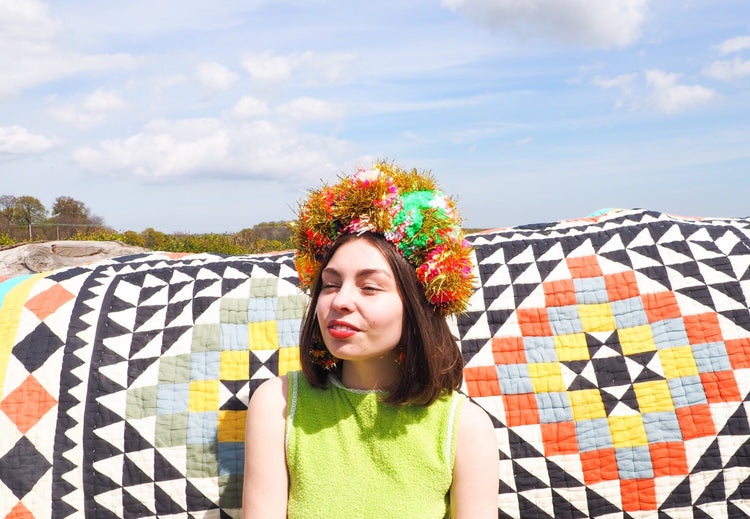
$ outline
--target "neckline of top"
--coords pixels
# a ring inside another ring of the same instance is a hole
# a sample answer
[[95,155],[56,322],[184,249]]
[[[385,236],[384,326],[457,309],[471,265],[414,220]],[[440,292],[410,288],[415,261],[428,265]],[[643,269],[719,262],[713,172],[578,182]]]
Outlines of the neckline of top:
[[346,386],[339,380],[337,376],[333,374],[329,374],[329,382],[334,386],[343,390],[354,393],[359,394],[374,394],[381,395],[386,392],[382,390],[370,390],[350,388]]

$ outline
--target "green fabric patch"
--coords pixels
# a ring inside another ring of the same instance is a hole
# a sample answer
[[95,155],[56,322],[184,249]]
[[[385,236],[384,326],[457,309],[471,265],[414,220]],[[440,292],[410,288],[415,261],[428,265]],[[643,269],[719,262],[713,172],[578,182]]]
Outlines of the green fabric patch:
[[191,351],[195,352],[210,351],[222,351],[221,340],[221,327],[220,323],[212,323],[210,324],[196,324],[193,329]]
[[275,297],[278,293],[278,288],[279,278],[250,278],[250,297]]
[[281,320],[288,319],[299,319],[303,318],[308,299],[307,295],[301,294],[302,295],[281,296],[278,298],[277,319]]
[[157,390],[157,386],[147,386],[149,387],[132,388],[127,391],[126,400],[126,420],[144,418],[156,415]]
[[155,427],[155,447],[176,447],[186,445],[187,441],[188,417],[188,412],[182,413],[157,415]]
[[240,324],[244,324],[248,322],[248,298],[222,298],[220,305],[220,323]]
[[166,357],[162,357],[159,362],[159,383],[190,383],[190,370],[191,358],[190,354],[183,354],[181,355]]
[[187,477],[215,477],[219,475],[218,452],[218,443],[212,443],[210,444],[192,444],[186,446],[187,454],[186,462],[187,464]]

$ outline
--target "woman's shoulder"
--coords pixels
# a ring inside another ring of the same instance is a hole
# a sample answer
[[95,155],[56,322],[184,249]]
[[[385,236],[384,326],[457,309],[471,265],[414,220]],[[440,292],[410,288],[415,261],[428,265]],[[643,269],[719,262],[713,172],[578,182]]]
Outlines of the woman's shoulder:
[[250,399],[249,406],[249,410],[258,410],[271,411],[280,409],[285,410],[287,403],[287,397],[289,382],[289,375],[283,375],[277,377],[271,378],[261,383],[253,393]]
[[458,422],[457,445],[457,454],[461,457],[467,455],[471,457],[473,453],[494,451],[497,447],[497,440],[494,426],[487,412],[478,405],[468,399],[465,399]]
[[460,418],[460,425],[470,431],[477,430],[494,430],[493,424],[486,411],[476,404],[465,397],[462,407]]

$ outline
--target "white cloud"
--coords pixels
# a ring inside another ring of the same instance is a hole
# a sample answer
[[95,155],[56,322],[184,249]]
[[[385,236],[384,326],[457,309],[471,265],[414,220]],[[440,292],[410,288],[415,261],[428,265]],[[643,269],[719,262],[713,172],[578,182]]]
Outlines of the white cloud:
[[511,146],[517,147],[524,146],[531,143],[534,140],[530,137],[527,137],[514,141],[508,144]]
[[44,48],[49,40],[58,34],[62,28],[60,22],[52,19],[45,4],[38,0],[4,0],[0,4],[0,45],[4,47],[13,45],[20,50],[34,51],[40,47]]
[[106,112],[121,109],[125,107],[125,103],[120,96],[113,92],[98,89],[86,97],[81,106],[88,111],[97,112]]
[[214,118],[175,120],[156,120],[147,124],[140,133],[123,139],[103,141],[97,148],[85,147],[76,150],[73,158],[84,169],[97,174],[134,175],[152,179],[162,179],[191,177],[214,178],[272,178],[282,181],[316,178],[333,170],[333,162],[330,157],[341,155],[346,149],[346,144],[339,140],[318,135],[298,133],[295,129],[264,121],[230,123]]
[[93,127],[106,121],[108,113],[114,111],[123,109],[126,105],[120,96],[113,92],[99,89],[86,96],[79,104],[65,104],[54,106],[49,109],[49,115],[58,120],[83,128]]
[[[634,72],[629,74],[623,74],[610,78],[596,76],[592,81],[593,85],[601,88],[608,89],[614,88],[620,90],[626,98],[632,97],[637,76]],[[622,109],[626,104],[626,99],[620,98],[615,101],[614,106],[616,110]]]
[[229,146],[229,134],[218,120],[209,118],[177,121],[157,120],[148,123],[142,132],[125,139],[103,141],[99,149],[87,148],[78,149],[74,154],[74,158],[86,169],[99,172],[117,172],[128,171],[133,174],[151,177],[165,177],[186,175],[207,169],[216,164],[225,157]]
[[714,90],[698,85],[683,85],[676,83],[680,75],[673,73],[668,73],[658,70],[647,70],[646,75],[646,82],[652,89],[649,100],[656,109],[667,114],[672,114],[696,106],[707,103],[716,98],[717,94]]
[[704,74],[714,78],[727,81],[750,75],[750,60],[744,60],[736,56],[733,61],[715,61],[703,70]]
[[666,114],[673,114],[700,105],[710,102],[718,96],[717,92],[709,88],[698,85],[686,85],[677,83],[681,75],[654,69],[644,71],[645,84],[639,80],[639,75],[634,73],[623,74],[612,77],[595,76],[591,81],[592,85],[605,89],[619,89],[623,96],[614,102],[614,109],[628,108],[632,110],[643,109],[653,109]]
[[30,133],[27,129],[20,126],[11,126],[9,127],[0,127],[0,156],[7,155],[15,155],[40,154],[50,150],[60,144],[63,141],[57,137],[48,137],[41,135]]
[[317,84],[323,82],[334,82],[343,77],[346,68],[354,59],[354,55],[350,53],[336,53],[324,54],[307,51],[302,53],[294,53],[286,55],[276,55],[270,52],[256,53],[249,53],[244,56],[241,61],[243,68],[256,80],[269,83],[283,82],[291,78],[293,74],[299,76],[303,84]]
[[607,78],[599,76],[595,77],[592,81],[594,85],[605,89],[612,88],[618,88],[626,92],[631,91],[632,85],[636,79],[636,74],[633,73],[629,74],[622,74],[611,78]]
[[252,96],[243,96],[234,106],[231,111],[231,116],[236,119],[251,119],[264,116],[270,113],[270,110],[265,102]]
[[750,36],[740,36],[727,40],[723,42],[719,45],[717,47],[720,53],[727,54],[741,51],[750,48]]
[[62,105],[51,107],[48,111],[49,115],[55,119],[82,128],[89,128],[106,122],[106,115],[101,113],[94,113],[83,110],[76,106],[72,105]]
[[290,78],[293,69],[299,64],[299,59],[296,55],[281,57],[283,56],[275,56],[269,52],[264,53],[248,54],[243,57],[242,61],[242,65],[249,74],[254,78],[261,81],[274,82],[283,81]]
[[85,71],[95,71],[132,68],[135,64],[135,59],[126,54],[96,55],[85,54],[64,48],[60,37],[64,29],[60,22],[52,18],[46,5],[38,0],[2,0],[0,4],[0,68],[3,78],[0,82],[0,95],[15,94],[31,87]]
[[573,44],[596,48],[623,47],[634,43],[640,36],[640,30],[646,18],[648,0],[464,0],[443,0],[443,5],[455,11],[459,11],[473,21],[494,31],[508,31],[520,36],[539,35]]
[[279,113],[290,118],[302,121],[308,121],[338,119],[344,115],[344,109],[341,105],[329,102],[323,100],[306,97],[302,97],[293,100],[277,108]]
[[155,93],[159,94],[165,90],[184,84],[188,81],[188,77],[182,74],[174,74],[165,76],[158,77],[152,80],[151,88]]
[[230,88],[232,84],[236,82],[239,76],[221,64],[213,62],[199,64],[196,70],[196,76],[202,85],[208,92],[212,94],[226,90]]

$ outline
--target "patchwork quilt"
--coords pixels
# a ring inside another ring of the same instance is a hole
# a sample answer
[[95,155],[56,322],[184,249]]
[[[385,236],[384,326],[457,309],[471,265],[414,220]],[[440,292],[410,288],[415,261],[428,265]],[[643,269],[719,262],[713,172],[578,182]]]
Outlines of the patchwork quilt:
[[[466,313],[448,321],[458,340],[466,363],[463,391],[490,414],[496,428],[499,455],[498,516],[517,518],[737,518],[750,516],[750,219],[695,219],[635,210],[607,212],[596,217],[505,229],[472,236],[478,287]],[[223,518],[240,516],[246,406],[251,393],[263,380],[299,367],[297,339],[307,297],[300,292],[291,252],[262,256],[141,254],[35,275],[0,280],[0,517],[22,518],[113,517]]]

